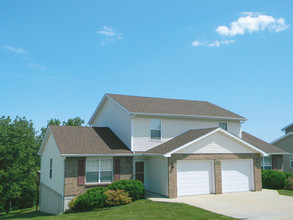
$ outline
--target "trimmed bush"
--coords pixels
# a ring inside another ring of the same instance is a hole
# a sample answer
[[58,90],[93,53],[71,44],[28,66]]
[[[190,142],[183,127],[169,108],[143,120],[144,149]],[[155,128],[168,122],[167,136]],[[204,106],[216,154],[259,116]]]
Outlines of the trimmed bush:
[[122,190],[116,189],[118,190],[109,190],[105,192],[106,198],[105,204],[108,206],[117,206],[127,204],[131,202],[133,200],[129,197],[129,193]]
[[283,172],[279,171],[271,170],[262,170],[262,182],[263,188],[272,189],[283,189],[287,183],[287,180],[286,176]]
[[69,210],[74,210],[74,206],[76,201],[78,197],[78,196],[73,199],[68,203]]
[[98,208],[103,208],[105,205],[106,195],[103,193],[109,190],[105,187],[95,187],[97,188],[90,189],[85,193],[77,197],[72,206],[73,210],[80,211],[85,211],[92,210]]
[[131,197],[133,201],[140,199],[144,197],[144,187],[142,182],[138,180],[119,180],[112,183],[112,184],[108,186],[109,189],[114,190],[121,189],[119,190],[124,190],[129,193],[129,197]]
[[293,190],[293,177],[289,176],[287,179],[287,183],[286,184],[285,189],[292,190]]

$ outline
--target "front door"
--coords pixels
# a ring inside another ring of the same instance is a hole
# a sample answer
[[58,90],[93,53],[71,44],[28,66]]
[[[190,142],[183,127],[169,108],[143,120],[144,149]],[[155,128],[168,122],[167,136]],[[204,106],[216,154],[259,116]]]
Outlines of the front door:
[[135,161],[135,178],[136,180],[140,180],[143,184],[144,182],[144,162],[142,161]]

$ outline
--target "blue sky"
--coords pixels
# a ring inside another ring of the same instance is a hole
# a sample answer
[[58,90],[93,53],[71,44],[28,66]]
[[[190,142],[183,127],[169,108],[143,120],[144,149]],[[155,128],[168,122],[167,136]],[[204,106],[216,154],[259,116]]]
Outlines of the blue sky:
[[62,120],[78,116],[88,121],[102,97],[106,93],[200,100],[209,101],[243,116],[249,120],[243,124],[243,129],[269,142],[282,135],[281,128],[292,122],[293,66],[293,34],[292,30],[293,20],[293,1],[177,1],[53,1],[18,1],[2,0],[0,4],[0,114],[8,116],[25,116],[33,121],[37,130],[46,125],[47,120],[54,118]]

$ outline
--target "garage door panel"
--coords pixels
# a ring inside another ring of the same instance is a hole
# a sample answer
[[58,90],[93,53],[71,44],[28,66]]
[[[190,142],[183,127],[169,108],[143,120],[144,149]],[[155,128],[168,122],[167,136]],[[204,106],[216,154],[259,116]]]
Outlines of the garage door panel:
[[212,161],[208,160],[200,161],[195,161],[187,160],[185,161],[178,161],[177,164],[177,182],[178,196],[195,195],[204,194],[208,194],[212,193],[213,186],[212,182],[213,180],[212,173]]
[[221,164],[222,172],[222,193],[233,192],[248,191],[253,189],[252,186],[252,178],[253,180],[251,167],[252,165],[252,160],[242,159],[238,159],[240,160],[222,160]]

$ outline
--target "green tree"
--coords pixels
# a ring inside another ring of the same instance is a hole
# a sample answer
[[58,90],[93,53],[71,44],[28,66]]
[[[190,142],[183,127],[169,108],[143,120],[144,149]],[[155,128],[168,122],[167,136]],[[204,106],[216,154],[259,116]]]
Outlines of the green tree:
[[85,121],[83,120],[79,117],[74,117],[76,118],[70,119],[69,118],[67,122],[63,121],[63,126],[81,126],[83,125]]
[[0,204],[2,204],[2,210],[5,206],[6,213],[9,213],[10,205],[15,206],[18,208],[31,207],[35,201],[36,191],[36,176],[37,166],[36,162],[37,156],[38,144],[36,138],[36,133],[33,127],[32,121],[28,121],[25,117],[21,118],[17,117],[13,120],[9,117],[2,116],[0,119]]

